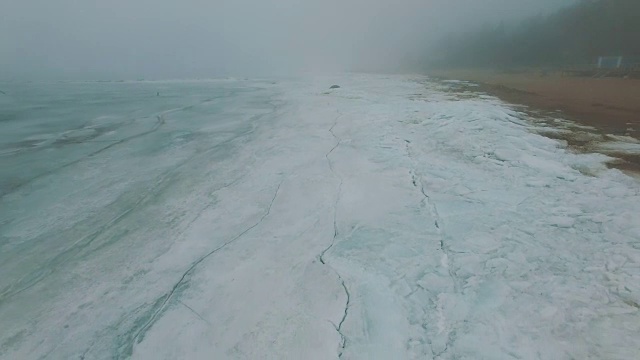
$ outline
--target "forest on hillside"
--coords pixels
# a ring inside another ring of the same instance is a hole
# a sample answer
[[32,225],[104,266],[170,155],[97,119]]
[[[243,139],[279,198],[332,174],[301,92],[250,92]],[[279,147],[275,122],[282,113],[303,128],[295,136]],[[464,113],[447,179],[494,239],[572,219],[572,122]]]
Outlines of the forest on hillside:
[[436,48],[435,55],[431,60],[431,64],[436,66],[459,67],[542,67],[575,66],[594,64],[599,56],[623,56],[640,61],[640,0],[584,0],[550,15],[534,17],[518,24],[499,24],[487,25],[475,31],[450,35],[444,38]]

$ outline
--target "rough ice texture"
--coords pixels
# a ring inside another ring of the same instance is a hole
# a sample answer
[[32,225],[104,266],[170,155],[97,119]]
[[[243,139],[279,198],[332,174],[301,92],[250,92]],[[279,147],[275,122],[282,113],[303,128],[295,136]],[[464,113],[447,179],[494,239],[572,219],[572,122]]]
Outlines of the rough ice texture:
[[[155,99],[155,84],[147,85],[154,97],[138,99],[132,109],[90,111],[92,123],[38,134],[11,122],[11,136],[3,137],[2,176],[16,174],[26,160],[39,165],[4,185],[0,207],[0,357],[8,359],[54,358],[219,359],[426,359],[630,359],[638,356],[640,325],[640,186],[636,181],[603,165],[604,155],[569,153],[562,143],[534,134],[516,110],[489,96],[461,96],[444,85],[413,77],[353,75],[292,81],[224,81],[162,84],[164,100]],[[36,143],[3,145],[18,134]],[[124,97],[134,84],[123,84],[113,92]],[[324,92],[331,83],[341,83],[341,92]]]

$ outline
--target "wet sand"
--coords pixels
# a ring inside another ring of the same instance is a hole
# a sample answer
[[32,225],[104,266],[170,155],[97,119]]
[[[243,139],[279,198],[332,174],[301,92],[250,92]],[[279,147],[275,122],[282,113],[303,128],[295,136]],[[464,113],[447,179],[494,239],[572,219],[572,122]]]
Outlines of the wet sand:
[[640,79],[571,77],[558,74],[543,75],[539,73],[509,73],[481,70],[450,70],[448,71],[433,71],[430,75],[444,79],[466,80],[479,84],[482,90],[510,103],[528,106],[531,110],[540,112],[549,117],[559,117],[567,119],[584,126],[593,127],[598,136],[591,136],[589,141],[583,141],[583,134],[565,133],[557,137],[567,140],[569,144],[585,150],[602,152],[620,159],[612,165],[626,171],[640,172],[640,155],[635,151],[608,151],[600,149],[599,144],[613,140],[612,136],[624,136],[631,140],[640,138]]

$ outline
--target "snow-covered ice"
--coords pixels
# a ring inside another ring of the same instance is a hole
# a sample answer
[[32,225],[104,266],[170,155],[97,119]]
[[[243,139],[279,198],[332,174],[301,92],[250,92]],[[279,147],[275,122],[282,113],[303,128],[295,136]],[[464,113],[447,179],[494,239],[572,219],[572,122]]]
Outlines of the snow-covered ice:
[[[437,83],[421,77],[348,75],[333,77],[249,81],[235,80],[96,84],[84,83],[16,86],[2,101],[0,156],[0,359],[101,359],[106,358],[175,359],[633,359],[640,353],[640,188],[638,181],[606,166],[609,157],[599,154],[575,154],[559,141],[538,135],[540,125],[529,124],[516,109],[490,96],[459,96],[455,83]],[[327,91],[333,83],[342,88]]]

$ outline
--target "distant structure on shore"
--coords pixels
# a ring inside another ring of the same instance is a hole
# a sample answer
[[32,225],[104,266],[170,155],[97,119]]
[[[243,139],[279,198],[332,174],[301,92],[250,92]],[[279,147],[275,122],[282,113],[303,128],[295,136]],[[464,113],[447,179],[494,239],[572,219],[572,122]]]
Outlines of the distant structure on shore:
[[596,77],[604,77],[608,76],[619,77],[640,77],[640,58],[620,56],[599,56],[594,67],[597,69],[594,75]]
[[599,56],[597,63],[597,67],[600,69],[618,69],[625,68],[627,69],[640,67],[640,58],[627,57],[621,56]]

